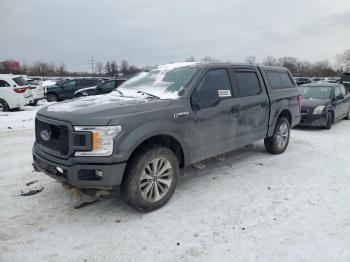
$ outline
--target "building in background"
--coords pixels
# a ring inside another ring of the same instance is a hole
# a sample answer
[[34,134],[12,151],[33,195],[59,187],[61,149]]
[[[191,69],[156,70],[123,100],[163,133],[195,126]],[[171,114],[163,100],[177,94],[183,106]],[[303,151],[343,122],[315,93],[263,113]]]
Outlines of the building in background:
[[1,64],[0,67],[1,69],[6,71],[7,72],[15,72],[20,70],[20,62],[13,60],[6,60],[1,62],[0,63]]

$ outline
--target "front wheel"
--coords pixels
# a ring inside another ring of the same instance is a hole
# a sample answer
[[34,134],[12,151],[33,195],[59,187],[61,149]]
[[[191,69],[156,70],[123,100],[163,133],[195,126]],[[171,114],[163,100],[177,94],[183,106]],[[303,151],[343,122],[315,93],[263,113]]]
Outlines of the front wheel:
[[58,97],[54,94],[53,93],[49,93],[47,96],[47,101],[50,102],[57,102],[58,101]]
[[347,115],[344,119],[346,120],[350,120],[350,107],[349,109]]
[[290,135],[290,125],[289,121],[285,118],[284,117],[280,117],[277,121],[274,131],[273,135],[270,137],[265,138],[264,142],[266,151],[272,154],[279,154],[283,153],[286,149],[289,143]]
[[327,119],[326,126],[324,128],[328,130],[330,130],[332,126],[333,120],[333,114],[330,112],[328,112],[327,115]]
[[150,146],[142,149],[129,161],[121,189],[122,197],[125,202],[139,211],[144,212],[149,212],[159,208],[166,204],[170,199],[174,192],[179,174],[179,165],[178,160],[174,153],[169,148],[158,146]]

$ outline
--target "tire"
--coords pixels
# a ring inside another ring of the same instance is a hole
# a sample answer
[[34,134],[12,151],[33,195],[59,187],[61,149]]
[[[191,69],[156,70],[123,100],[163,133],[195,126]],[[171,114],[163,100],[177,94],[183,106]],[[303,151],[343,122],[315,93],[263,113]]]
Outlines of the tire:
[[332,112],[328,112],[327,115],[327,122],[325,127],[324,127],[326,130],[330,130],[332,126],[333,120],[333,116]]
[[[121,194],[124,202],[141,212],[149,212],[157,209],[165,205],[171,198],[175,190],[179,174],[179,163],[174,153],[169,149],[165,147],[154,145],[156,146],[144,147],[134,156],[130,160],[128,164],[121,188]],[[154,172],[155,170],[163,172],[161,173]],[[154,176],[155,173],[159,175]]]
[[57,102],[58,100],[58,99],[57,95],[53,93],[49,93],[47,96],[47,101],[50,102]]
[[5,100],[0,99],[0,112],[8,112],[10,109],[8,105]]
[[28,104],[31,106],[36,106],[38,102],[38,100],[36,100],[30,103]]
[[344,119],[346,120],[350,120],[350,107],[349,109],[347,115]]
[[288,120],[284,117],[280,117],[277,121],[274,131],[273,135],[270,137],[265,138],[264,141],[265,148],[268,153],[275,154],[279,154],[283,153],[286,149],[289,143],[290,135],[290,124]]

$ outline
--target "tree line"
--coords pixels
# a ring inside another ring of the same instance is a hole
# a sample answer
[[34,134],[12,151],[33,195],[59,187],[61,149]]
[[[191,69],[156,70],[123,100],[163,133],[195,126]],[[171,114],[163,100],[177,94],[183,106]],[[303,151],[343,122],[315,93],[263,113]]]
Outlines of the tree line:
[[[19,71],[14,71],[3,65],[0,69],[0,73],[9,73],[22,74],[36,76],[84,76],[129,77],[139,72],[150,68],[149,66],[141,68],[134,65],[130,65],[127,60],[122,60],[119,64],[114,60],[104,62],[98,61],[92,65],[92,72],[72,72],[67,70],[64,63],[57,65],[53,63],[48,63],[39,61],[30,65],[26,64],[22,64]],[[316,77],[319,76],[340,76],[344,72],[350,72],[350,48],[342,53],[336,56],[336,62],[333,66],[328,60],[322,60],[314,62],[311,62],[288,56],[278,57],[268,56],[260,62],[258,62],[255,56],[247,56],[244,60],[245,63],[254,65],[275,66],[280,66],[288,68],[294,76]],[[221,62],[220,60],[209,56],[206,56],[199,60],[198,61],[205,62]],[[193,56],[186,59],[184,61],[192,62],[197,61]]]

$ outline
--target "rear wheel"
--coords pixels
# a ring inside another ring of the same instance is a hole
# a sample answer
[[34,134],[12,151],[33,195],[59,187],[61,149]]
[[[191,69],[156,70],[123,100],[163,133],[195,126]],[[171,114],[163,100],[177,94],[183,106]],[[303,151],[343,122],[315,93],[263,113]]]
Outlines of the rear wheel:
[[7,101],[3,101],[5,100],[0,99],[0,112],[7,112],[9,111],[9,107],[7,103],[5,102]]
[[344,119],[346,120],[350,120],[350,107],[349,109],[347,115]]
[[326,126],[324,128],[328,130],[331,129],[333,121],[333,116],[332,112],[328,112],[327,115],[327,119]]
[[266,151],[272,154],[279,154],[283,153],[286,149],[289,143],[290,135],[290,124],[288,120],[284,117],[280,117],[277,121],[273,135],[271,137],[265,138],[264,142]]
[[47,101],[50,102],[57,102],[58,100],[58,99],[57,95],[53,94],[54,93],[49,93],[47,96]]
[[145,147],[130,160],[126,172],[126,176],[123,181],[121,191],[123,199],[125,202],[139,211],[144,212],[149,212],[157,209],[166,204],[174,193],[179,173],[179,163],[174,153],[170,149],[159,146],[154,146],[150,147]]

